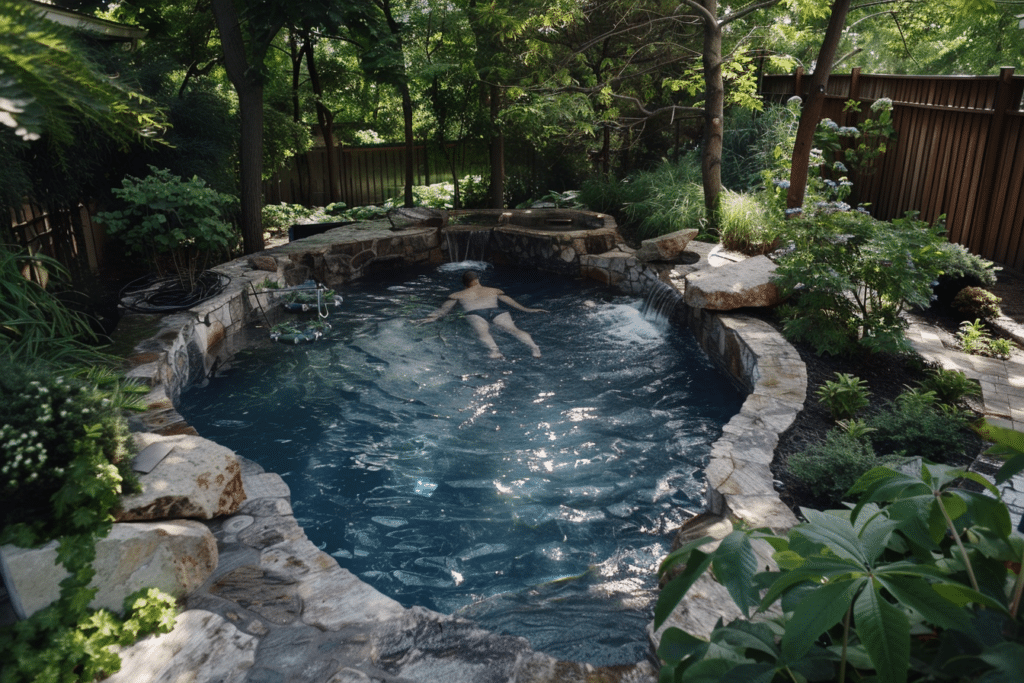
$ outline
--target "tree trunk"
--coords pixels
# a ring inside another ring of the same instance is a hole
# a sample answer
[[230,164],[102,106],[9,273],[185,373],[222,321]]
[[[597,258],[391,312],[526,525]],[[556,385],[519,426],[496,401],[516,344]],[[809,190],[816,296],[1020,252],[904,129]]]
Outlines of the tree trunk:
[[238,95],[241,124],[240,157],[240,191],[241,197],[240,218],[244,253],[250,254],[264,249],[261,215],[262,203],[263,105],[263,86],[258,74],[259,69],[250,68],[236,10],[232,0],[211,0],[211,5],[221,38],[225,69]]
[[718,12],[718,0],[703,0],[703,5],[713,19],[705,17],[704,35],[702,57],[705,86],[705,119],[701,167],[706,217],[710,230],[717,230],[719,225],[719,208],[722,189],[721,178],[721,162],[723,146],[724,90],[724,82],[722,72],[722,29],[717,20]]
[[505,167],[504,162],[504,142],[503,133],[498,120],[501,107],[501,91],[499,86],[492,83],[489,88],[491,135],[489,146],[490,174],[490,208],[497,209],[504,208]]
[[302,31],[307,67],[313,92],[318,122],[325,145],[327,173],[328,177],[327,199],[330,204],[339,200],[340,182],[333,130],[333,114],[323,101],[323,90],[314,56],[314,38],[311,31],[307,30]]
[[845,24],[847,14],[852,0],[834,0],[831,14],[826,31],[809,84],[807,99],[803,106],[795,140],[791,168],[790,186],[787,193],[787,209],[797,209],[802,207],[806,190],[810,152],[812,147],[815,130],[821,118],[828,81]]
[[402,101],[402,107],[404,123],[405,151],[405,158],[404,207],[410,207],[414,205],[413,191],[415,164],[415,153],[413,127],[413,109],[410,89],[407,79],[400,86]]

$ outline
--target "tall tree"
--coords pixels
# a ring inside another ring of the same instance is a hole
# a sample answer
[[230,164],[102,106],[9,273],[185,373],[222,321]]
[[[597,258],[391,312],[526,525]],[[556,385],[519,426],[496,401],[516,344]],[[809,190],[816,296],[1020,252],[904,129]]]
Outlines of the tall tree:
[[253,19],[248,25],[249,41],[243,36],[241,20],[233,0],[211,0],[211,8],[220,33],[225,69],[238,97],[241,123],[240,151],[240,211],[244,253],[261,251],[264,247],[261,213],[262,207],[263,133],[263,99],[265,72],[264,60],[272,42],[285,23],[284,12],[277,10]]
[[722,45],[723,32],[727,26],[755,12],[778,4],[781,0],[759,0],[732,11],[720,17],[718,0],[681,0],[684,4],[696,13],[703,25],[704,35],[702,50],[703,75],[705,88],[704,113],[704,127],[701,168],[707,221],[712,228],[717,228],[721,191],[721,162],[723,143],[723,131],[725,91],[722,69],[724,63]]
[[787,193],[787,207],[794,210],[802,207],[806,190],[809,160],[815,130],[820,119],[824,103],[826,88],[852,0],[834,0],[828,24],[809,84],[807,99],[803,106],[795,140],[791,166],[790,186]]

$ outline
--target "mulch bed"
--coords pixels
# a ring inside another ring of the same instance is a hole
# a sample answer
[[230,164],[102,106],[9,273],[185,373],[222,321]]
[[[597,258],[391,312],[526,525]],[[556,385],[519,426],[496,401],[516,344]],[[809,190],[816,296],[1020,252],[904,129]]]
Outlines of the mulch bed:
[[[863,354],[849,357],[817,356],[807,344],[796,343],[795,347],[805,363],[808,375],[807,398],[805,406],[791,427],[780,436],[771,469],[781,498],[798,516],[800,507],[823,509],[835,506],[819,499],[798,481],[788,474],[786,464],[788,457],[824,440],[826,433],[836,427],[827,408],[816,399],[816,391],[827,381],[834,380],[836,372],[851,374],[865,381],[869,387],[872,408],[882,406],[925,378],[930,365],[914,354]],[[955,334],[960,321],[948,311],[931,310],[911,315],[935,329],[949,348],[955,348]],[[945,462],[950,465],[970,467],[976,471],[992,475],[996,469],[990,462],[975,459],[986,447],[974,433],[964,433],[967,454]],[[969,398],[964,407],[977,413],[982,406],[978,401]],[[768,314],[758,316],[779,328],[777,322]]]

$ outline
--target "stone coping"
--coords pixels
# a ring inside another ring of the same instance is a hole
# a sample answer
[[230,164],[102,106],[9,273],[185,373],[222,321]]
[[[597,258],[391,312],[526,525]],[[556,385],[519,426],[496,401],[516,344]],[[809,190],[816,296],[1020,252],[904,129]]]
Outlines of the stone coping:
[[[220,615],[219,619],[205,619],[218,634],[235,628],[237,638],[210,637],[210,643],[258,640],[258,646],[245,645],[237,680],[282,680],[317,667],[325,680],[432,680],[469,681],[584,681],[597,671],[588,664],[563,662],[530,650],[523,639],[487,634],[467,621],[417,608],[405,609],[337,565],[334,559],[313,547],[292,515],[289,490],[280,477],[246,462],[244,481],[247,499],[237,514],[208,523],[218,539],[220,564],[205,586],[186,601],[186,608]],[[627,247],[605,254],[584,257],[586,269],[625,293],[640,294],[656,289],[672,300],[672,319],[689,325],[703,348],[749,395],[713,446],[707,469],[708,515],[728,527],[731,520],[783,532],[798,521],[776,494],[769,468],[780,433],[792,425],[806,398],[806,370],[795,349],[769,325],[751,316],[693,310],[681,302],[681,273],[639,262]],[[397,268],[435,260],[438,253],[434,229],[393,232],[338,229],[306,239],[217,267],[232,280],[223,293],[188,311],[165,316],[142,316],[129,361],[134,365],[129,374],[150,384],[149,410],[134,420],[133,429],[167,435],[196,433],[173,408],[183,388],[206,379],[237,347],[243,335],[234,334],[260,317],[269,305],[267,283],[292,283],[319,257],[357,254],[364,264],[377,260]],[[654,681],[657,669],[653,659],[632,666],[598,668],[603,681]],[[713,246],[696,243],[692,247],[701,257],[689,270],[715,263]],[[686,610],[701,612],[712,625],[719,615],[715,603],[696,609],[692,600]],[[125,669],[126,680],[151,673]],[[149,638],[135,647],[154,647]],[[438,637],[443,630],[453,639]]]

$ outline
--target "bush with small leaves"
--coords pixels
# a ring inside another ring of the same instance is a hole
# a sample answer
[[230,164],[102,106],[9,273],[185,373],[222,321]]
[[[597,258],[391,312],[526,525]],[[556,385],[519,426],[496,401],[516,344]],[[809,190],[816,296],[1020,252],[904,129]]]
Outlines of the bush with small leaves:
[[29,370],[0,359],[0,393],[8,398],[0,402],[0,523],[9,532],[22,525],[32,528],[35,539],[46,540],[62,534],[80,532],[79,525],[86,519],[105,520],[118,503],[122,480],[131,476],[130,463],[133,446],[126,424],[110,394],[66,374],[51,374],[40,368]]
[[902,394],[867,419],[867,423],[874,431],[868,435],[876,452],[882,455],[919,456],[934,462],[943,462],[952,455],[965,453],[968,449],[977,447],[974,437],[963,421],[951,419],[949,414],[937,409],[938,399],[933,391],[912,391]]
[[961,245],[949,241],[939,245],[941,254],[940,261],[942,273],[938,278],[933,288],[937,302],[943,306],[951,306],[953,298],[965,287],[989,287],[997,283],[996,272],[1001,269],[991,261],[973,254]]
[[787,471],[816,496],[821,505],[830,506],[839,505],[846,493],[863,474],[872,468],[884,464],[876,455],[869,441],[859,437],[847,430],[833,429],[828,432],[824,441],[792,455],[787,460]]
[[964,287],[954,298],[952,304],[953,308],[968,319],[991,319],[1001,316],[1000,306],[1001,299],[985,289],[978,287]]

